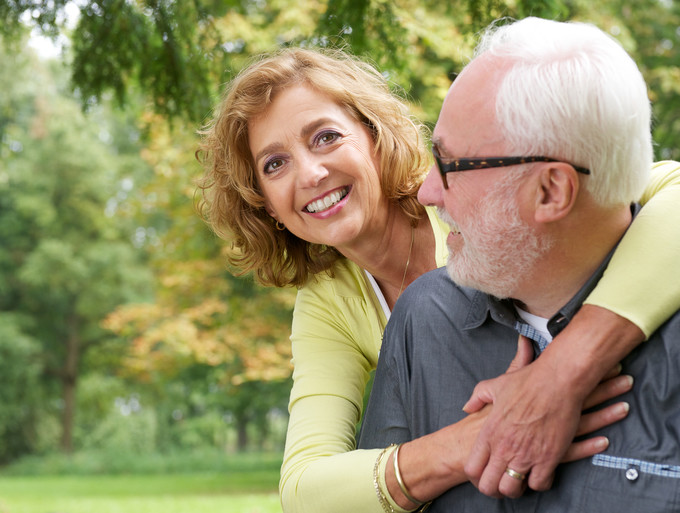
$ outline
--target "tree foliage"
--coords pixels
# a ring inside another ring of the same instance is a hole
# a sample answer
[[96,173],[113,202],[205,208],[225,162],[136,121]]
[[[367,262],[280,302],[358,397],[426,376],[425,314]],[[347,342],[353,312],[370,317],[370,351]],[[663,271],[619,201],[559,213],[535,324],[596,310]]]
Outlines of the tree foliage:
[[[186,2],[167,0],[86,0],[77,3],[80,15],[72,33],[71,82],[86,107],[112,93],[121,105],[139,93],[149,100],[157,113],[198,123],[205,119],[220,93],[219,86],[232,77],[253,55],[285,45],[342,46],[375,62],[413,101],[415,114],[432,125],[450,81],[466,60],[475,34],[493,19],[505,16],[519,18],[531,15],[557,19],[578,19],[595,22],[620,39],[635,42],[628,47],[645,72],[655,104],[655,132],[661,158],[677,158],[679,152],[672,140],[678,124],[678,3],[659,0],[642,0],[633,5],[623,0],[611,0],[595,3],[579,0],[460,0],[448,3],[429,0],[273,0],[266,2],[247,0],[194,0]],[[64,27],[66,1],[10,0],[0,4],[0,32],[14,38],[20,30],[22,16],[28,16],[43,33],[54,36]]]
[[58,397],[63,421],[62,448],[70,450],[75,410],[75,390],[83,354],[106,339],[107,335],[99,326],[101,319],[117,305],[140,297],[148,289],[149,277],[118,219],[106,214],[107,202],[119,187],[119,167],[124,160],[111,145],[105,116],[84,117],[75,101],[64,96],[59,80],[38,62],[2,55],[1,80],[6,82],[31,73],[38,81],[26,81],[23,88],[9,89],[11,96],[5,99],[0,173],[0,310],[24,321],[15,325],[15,333],[40,343],[40,366],[46,390],[60,390],[61,395],[45,394],[49,399]]
[[[267,412],[272,408],[284,408],[288,387],[279,385],[291,376],[289,335],[294,291],[265,288],[256,285],[250,277],[236,278],[226,269],[222,243],[214,237],[195,211],[196,189],[195,182],[202,171],[193,154],[197,141],[190,127],[175,125],[173,129],[157,115],[147,114],[146,146],[141,155],[156,174],[155,179],[139,186],[130,212],[145,235],[142,239],[158,284],[155,302],[120,306],[105,319],[104,326],[129,342],[129,348],[121,365],[121,373],[130,379],[151,386],[155,391],[155,401],[165,404],[171,399],[163,392],[167,384],[181,382],[196,390],[206,390],[207,383],[223,392],[209,399],[213,409],[230,415],[238,427],[240,448],[247,445],[247,425],[254,422],[264,430]],[[184,422],[196,422],[205,412],[189,408],[183,415]],[[253,397],[253,390],[272,390],[261,398]]]
[[[618,39],[638,62],[648,82],[653,108],[657,158],[680,158],[675,138],[680,128],[680,3],[660,0],[640,0],[633,5],[624,0],[464,0],[441,2],[430,0],[79,0],[0,0],[0,74],[0,286],[0,398],[0,462],[37,448],[46,420],[63,413],[62,446],[69,447],[71,434],[82,448],[126,438],[125,429],[146,429],[144,447],[194,446],[209,440],[224,448],[224,436],[216,434],[226,422],[238,432],[238,447],[247,447],[249,434],[268,432],[267,414],[285,407],[291,371],[288,338],[294,291],[258,288],[249,277],[235,278],[225,266],[224,242],[216,239],[195,212],[196,181],[202,170],[194,158],[197,130],[221,95],[221,89],[253,56],[284,46],[340,46],[373,62],[410,101],[415,115],[432,126],[452,79],[467,61],[477,32],[495,18],[535,16],[592,21]],[[61,62],[41,63],[24,50],[28,28],[25,24],[50,37],[68,35]],[[122,406],[140,399],[139,416],[121,417]],[[75,398],[76,383],[81,379],[88,384],[88,391]],[[66,11],[75,8],[79,13],[69,26]],[[74,412],[76,403],[85,410],[78,418]]]

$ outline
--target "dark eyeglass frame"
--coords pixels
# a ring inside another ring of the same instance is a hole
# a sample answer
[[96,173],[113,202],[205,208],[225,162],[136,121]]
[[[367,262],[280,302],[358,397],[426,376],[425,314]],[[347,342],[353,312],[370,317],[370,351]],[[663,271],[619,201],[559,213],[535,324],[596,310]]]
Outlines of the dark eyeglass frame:
[[[527,163],[538,162],[565,162],[558,159],[542,156],[516,157],[493,157],[471,158],[447,159],[442,158],[439,154],[437,148],[433,146],[432,151],[443,182],[444,188],[448,190],[448,183],[446,174],[455,172],[513,166]],[[577,172],[588,175],[590,174],[590,170],[586,168],[574,165],[569,163]]]

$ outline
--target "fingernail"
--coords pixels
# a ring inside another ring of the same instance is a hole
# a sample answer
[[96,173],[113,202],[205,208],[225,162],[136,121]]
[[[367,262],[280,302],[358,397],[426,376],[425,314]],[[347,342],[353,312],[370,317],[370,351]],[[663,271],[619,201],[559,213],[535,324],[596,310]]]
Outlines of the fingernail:
[[598,450],[602,450],[606,449],[609,445],[609,441],[607,437],[603,437],[599,439],[598,439],[596,443],[596,447]]
[[630,407],[629,403],[625,402],[622,402],[617,405],[617,413],[622,414],[626,414],[630,411]]
[[634,380],[633,376],[629,375],[622,375],[617,378],[620,385],[624,386],[624,385],[629,388],[632,388],[634,381]]

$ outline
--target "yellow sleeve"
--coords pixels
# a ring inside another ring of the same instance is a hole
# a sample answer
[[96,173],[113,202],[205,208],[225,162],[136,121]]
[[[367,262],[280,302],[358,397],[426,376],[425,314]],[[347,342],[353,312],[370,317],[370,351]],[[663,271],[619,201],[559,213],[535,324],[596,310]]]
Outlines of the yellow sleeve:
[[360,269],[336,268],[333,280],[324,278],[299,290],[294,313],[291,339],[293,348],[294,382],[289,406],[290,414],[279,488],[283,510],[287,513],[383,513],[373,485],[373,466],[381,450],[356,450],[355,433],[362,413],[364,392],[371,371],[376,365],[385,320],[373,308],[368,287]]
[[[318,278],[299,291],[294,311],[291,337],[294,369],[289,408],[290,415],[279,488],[284,513],[384,513],[374,489],[373,468],[381,450],[356,450],[356,428],[362,414],[364,394],[371,370],[376,367],[386,319],[372,290],[360,268],[348,261],[341,261],[334,267],[334,279]],[[435,236],[437,266],[445,265],[448,253],[446,242],[448,228],[436,215],[435,209],[429,207],[428,216]],[[395,512],[406,512],[388,498]]]
[[675,312],[680,309],[680,205],[680,162],[664,161],[654,164],[651,179],[641,199],[643,206],[618,246],[604,275],[585,303],[596,305],[612,311],[636,324],[648,337]]

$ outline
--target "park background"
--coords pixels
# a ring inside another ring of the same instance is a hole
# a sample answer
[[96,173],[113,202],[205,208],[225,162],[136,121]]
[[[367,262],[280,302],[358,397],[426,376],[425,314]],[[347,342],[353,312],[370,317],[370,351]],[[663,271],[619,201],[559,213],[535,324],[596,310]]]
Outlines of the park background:
[[201,168],[195,158],[197,131],[210,115],[224,85],[254,55],[286,45],[341,46],[374,62],[411,104],[415,115],[432,128],[451,80],[468,58],[477,32],[494,18],[535,16],[593,22],[619,40],[642,68],[653,104],[656,159],[680,159],[676,137],[680,130],[680,3],[674,0],[503,0],[91,0],[0,0],[0,513],[128,513],[267,513],[280,511],[276,490],[287,419],[287,398],[291,383],[289,328],[295,291],[259,288],[250,276],[234,277],[228,270],[223,252],[228,243],[213,236],[194,210]]

